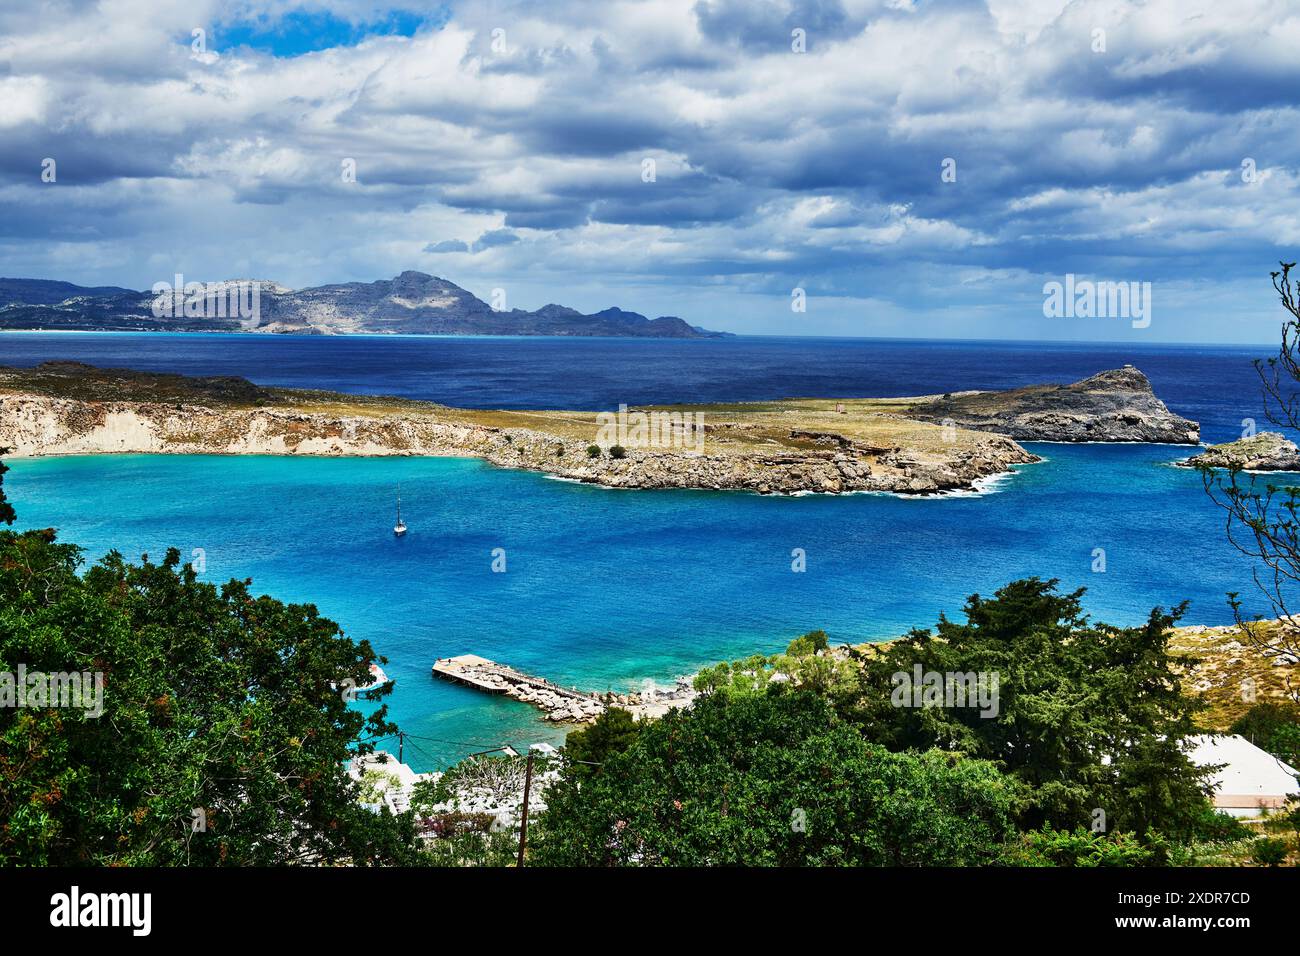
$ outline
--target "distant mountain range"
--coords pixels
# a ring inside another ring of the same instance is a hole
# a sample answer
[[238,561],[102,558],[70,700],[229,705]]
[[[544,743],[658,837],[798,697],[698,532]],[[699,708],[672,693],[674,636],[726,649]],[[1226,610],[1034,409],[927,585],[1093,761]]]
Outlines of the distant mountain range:
[[729,334],[696,327],[675,316],[650,317],[613,307],[589,315],[554,303],[533,311],[496,309],[448,280],[415,271],[405,271],[394,278],[370,283],[353,282],[292,290],[265,280],[229,280],[174,294],[169,287],[160,294],[115,287],[86,287],[54,280],[0,278],[0,329],[248,332],[294,334],[365,334],[626,336],[664,338],[718,338]]

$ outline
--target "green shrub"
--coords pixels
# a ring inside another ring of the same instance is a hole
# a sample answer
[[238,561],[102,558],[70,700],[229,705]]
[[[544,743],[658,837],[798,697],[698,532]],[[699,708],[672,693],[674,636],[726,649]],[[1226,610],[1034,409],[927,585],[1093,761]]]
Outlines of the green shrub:
[[1203,813],[1198,816],[1193,826],[1193,837],[1197,840],[1207,842],[1227,842],[1243,839],[1251,835],[1253,831],[1234,817],[1214,810],[1207,802]]
[[592,459],[600,457],[601,453],[601,448],[597,445],[593,444],[588,446],[586,450],[587,456]]
[[1255,841],[1251,850],[1251,860],[1259,865],[1272,867],[1282,865],[1287,860],[1287,844],[1282,838],[1264,837]]
[[622,459],[626,457],[626,449],[619,445],[613,445],[609,450],[610,457],[613,459]]
[[1121,832],[1110,834],[1090,832],[1081,828],[1071,832],[1047,828],[1022,834],[1018,843],[1012,845],[1004,856],[1003,863],[1014,866],[1098,867],[1128,867],[1143,866],[1155,862],[1158,848],[1145,845],[1133,834]]

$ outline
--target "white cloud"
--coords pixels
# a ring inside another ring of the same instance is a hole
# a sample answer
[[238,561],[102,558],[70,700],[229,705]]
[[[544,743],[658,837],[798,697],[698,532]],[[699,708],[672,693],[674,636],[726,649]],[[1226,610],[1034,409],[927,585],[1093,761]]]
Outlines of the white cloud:
[[[29,273],[141,286],[179,257],[192,275],[266,275],[291,284],[383,276],[407,267],[456,269],[455,282],[554,287],[547,299],[606,280],[605,305],[621,299],[618,288],[674,303],[679,289],[781,297],[799,280],[858,301],[924,310],[935,271],[958,275],[971,314],[991,315],[1041,277],[1125,260],[1173,277],[1213,258],[1226,281],[1246,281],[1298,233],[1293,211],[1300,170],[1295,103],[1300,14],[1280,0],[1220,4],[1209,0],[989,0],[988,5],[694,1],[459,5],[449,23],[296,56],[213,45],[210,56],[192,56],[189,31],[255,18],[265,26],[293,11],[326,12],[358,25],[386,16],[386,5],[359,0],[180,2],[65,0],[42,17],[0,13],[0,164],[18,185],[0,191],[0,254]],[[38,181],[42,156],[60,161],[56,192]],[[791,23],[808,30],[808,52],[789,49]],[[357,160],[357,183],[343,184],[338,172],[345,157]],[[957,182],[940,181],[940,162],[956,158]],[[1253,185],[1239,178],[1246,156],[1260,169]],[[1106,52],[1091,52],[1092,29],[1106,29]],[[519,241],[494,245],[479,238],[503,230]],[[641,182],[643,159],[655,159],[656,181]],[[622,302],[641,311],[670,311],[647,302]]]

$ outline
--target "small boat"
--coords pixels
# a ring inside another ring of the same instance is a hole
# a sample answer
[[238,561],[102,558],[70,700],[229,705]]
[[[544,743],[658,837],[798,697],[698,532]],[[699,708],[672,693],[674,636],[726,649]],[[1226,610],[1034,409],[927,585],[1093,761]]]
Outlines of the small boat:
[[400,505],[400,484],[397,493],[397,515],[396,522],[393,529],[394,534],[399,537],[405,535],[407,531],[407,527],[403,521],[401,516]]
[[[354,687],[351,680],[345,681],[343,685],[349,688],[349,694],[348,699],[355,699],[356,694],[378,689],[388,683],[390,679],[378,664],[370,664],[369,669],[371,682],[363,686]],[[339,682],[331,682],[330,686],[336,690],[340,687]]]
[[364,692],[376,689],[383,686],[390,680],[386,674],[378,664],[373,664],[368,668],[372,677],[372,683],[365,686],[356,688],[356,692]]

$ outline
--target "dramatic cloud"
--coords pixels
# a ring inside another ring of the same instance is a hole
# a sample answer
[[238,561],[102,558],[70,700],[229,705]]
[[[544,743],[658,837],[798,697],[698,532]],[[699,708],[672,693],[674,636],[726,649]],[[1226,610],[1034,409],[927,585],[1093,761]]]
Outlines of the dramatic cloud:
[[[386,277],[408,268],[437,272],[483,295],[500,286],[523,308],[559,300],[592,310],[614,304],[742,332],[1268,341],[1280,318],[1269,296],[1267,269],[1300,246],[1297,221],[1300,12],[1286,1],[958,0],[685,0],[453,4],[433,17],[380,1],[55,0],[0,15],[0,273],[144,287],[177,271],[213,278],[255,275],[294,285]],[[1044,319],[1041,286],[1066,274],[1154,284],[1153,324],[1140,332],[1119,321]],[[793,289],[807,291],[807,312],[791,311]]]

